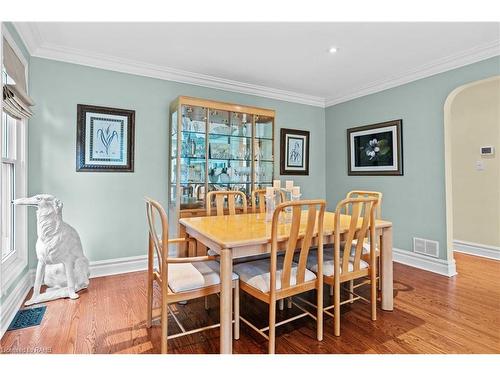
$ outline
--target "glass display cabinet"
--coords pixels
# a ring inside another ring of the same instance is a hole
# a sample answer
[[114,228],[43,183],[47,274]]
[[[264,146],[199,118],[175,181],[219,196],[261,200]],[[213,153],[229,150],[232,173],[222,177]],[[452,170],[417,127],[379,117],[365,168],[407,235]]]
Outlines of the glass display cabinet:
[[213,190],[239,190],[247,195],[249,205],[252,190],[272,185],[274,169],[274,122],[275,112],[271,110],[194,98],[181,96],[170,104],[170,114],[169,211],[170,223],[177,223],[179,217],[194,216],[203,216],[205,212],[205,194]]

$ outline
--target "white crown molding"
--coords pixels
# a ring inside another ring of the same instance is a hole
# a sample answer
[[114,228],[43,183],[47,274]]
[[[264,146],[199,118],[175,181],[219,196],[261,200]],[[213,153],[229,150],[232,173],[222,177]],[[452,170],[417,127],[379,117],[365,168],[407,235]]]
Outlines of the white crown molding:
[[455,276],[457,274],[455,261],[454,259],[448,260],[449,261],[430,257],[422,255],[409,251],[396,248],[393,248],[393,261],[399,263],[407,265],[416,268],[428,271],[449,277]]
[[45,43],[35,23],[12,23],[32,56],[82,65],[108,70],[154,78],[188,84],[263,97],[324,108],[399,86],[427,77],[500,55],[500,40],[483,44],[463,52],[445,57],[395,76],[375,81],[354,89],[343,92],[332,98],[326,98],[237,81],[146,63],[138,61],[118,58],[108,55],[94,53]]
[[492,259],[496,260],[500,260],[500,247],[498,247],[459,240],[453,240],[453,247],[454,251],[468,254]]
[[221,78],[142,62],[133,60],[118,58],[113,56],[64,47],[43,42],[43,41],[34,23],[13,23],[16,29],[23,40],[32,56],[93,67],[108,70],[154,78],[182,83],[263,97],[325,108],[325,98],[289,91]]
[[410,70],[400,75],[373,82],[345,93],[341,93],[337,96],[333,98],[329,98],[325,100],[325,107],[331,106],[355,99],[361,97],[379,92],[425,78],[454,69],[493,57],[500,55],[500,39],[490,43],[486,43],[458,54],[451,55],[446,57],[421,66],[415,69]]
[[34,53],[42,43],[42,38],[40,33],[37,27],[33,23],[25,22],[14,22],[12,23],[25,45],[27,50],[32,57]]

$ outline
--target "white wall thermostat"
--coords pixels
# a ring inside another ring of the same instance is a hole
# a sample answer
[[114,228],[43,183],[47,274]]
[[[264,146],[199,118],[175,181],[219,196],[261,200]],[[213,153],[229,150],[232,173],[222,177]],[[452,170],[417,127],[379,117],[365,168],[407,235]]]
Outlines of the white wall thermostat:
[[484,146],[480,147],[480,155],[483,156],[490,156],[494,155],[495,150],[494,146]]

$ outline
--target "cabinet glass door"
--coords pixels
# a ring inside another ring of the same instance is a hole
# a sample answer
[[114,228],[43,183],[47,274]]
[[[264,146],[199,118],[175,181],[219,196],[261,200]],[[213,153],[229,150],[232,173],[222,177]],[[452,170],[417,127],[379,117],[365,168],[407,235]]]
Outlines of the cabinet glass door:
[[273,176],[273,167],[274,163],[273,158],[273,118],[265,116],[256,116],[255,121],[255,132],[253,152],[254,154],[254,174],[255,188],[258,189],[263,188],[268,186],[272,186]]
[[172,204],[176,202],[177,196],[176,184],[177,168],[177,142],[178,136],[177,125],[178,111],[171,112],[171,121],[170,148],[170,154],[169,158],[170,162],[170,203]]
[[252,123],[252,115],[218,110],[210,110],[208,136],[208,190],[239,190],[245,192],[249,197],[251,186],[251,155]]
[[203,207],[204,203],[206,172],[206,131],[207,109],[202,107],[186,105],[181,105],[181,111],[182,115],[180,127],[180,147],[179,151],[180,161],[180,172],[179,177],[180,193],[180,208],[183,209]]

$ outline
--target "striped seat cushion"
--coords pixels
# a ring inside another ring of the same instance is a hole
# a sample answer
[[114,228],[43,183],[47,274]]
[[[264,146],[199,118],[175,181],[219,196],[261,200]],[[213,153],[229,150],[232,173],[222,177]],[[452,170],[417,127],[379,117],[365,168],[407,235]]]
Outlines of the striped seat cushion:
[[[175,293],[183,292],[202,288],[218,284],[220,284],[220,278],[219,274],[220,264],[214,261],[207,261],[203,262],[168,264],[168,283],[171,290]],[[232,277],[234,281],[238,279],[238,274],[233,273]]]
[[[330,251],[324,251],[323,260],[323,276],[334,276],[334,269],[333,254],[330,248]],[[309,253],[308,258],[307,264],[307,268],[316,273],[318,269],[317,251],[315,250]],[[350,272],[354,270],[354,258],[351,257],[348,264],[348,271]],[[360,269],[364,269],[368,268],[369,264],[361,259],[360,261]],[[341,271],[342,273],[342,266],[340,266]]]
[[[241,281],[265,293],[270,292],[270,259],[263,259],[254,261],[242,263],[235,265],[233,269],[239,276]],[[276,277],[276,290],[281,290],[281,276],[283,265],[283,257],[278,257]],[[296,285],[297,281],[296,279],[297,275],[297,263],[292,263],[290,286]],[[305,271],[305,282],[317,279],[314,273],[307,269]]]

